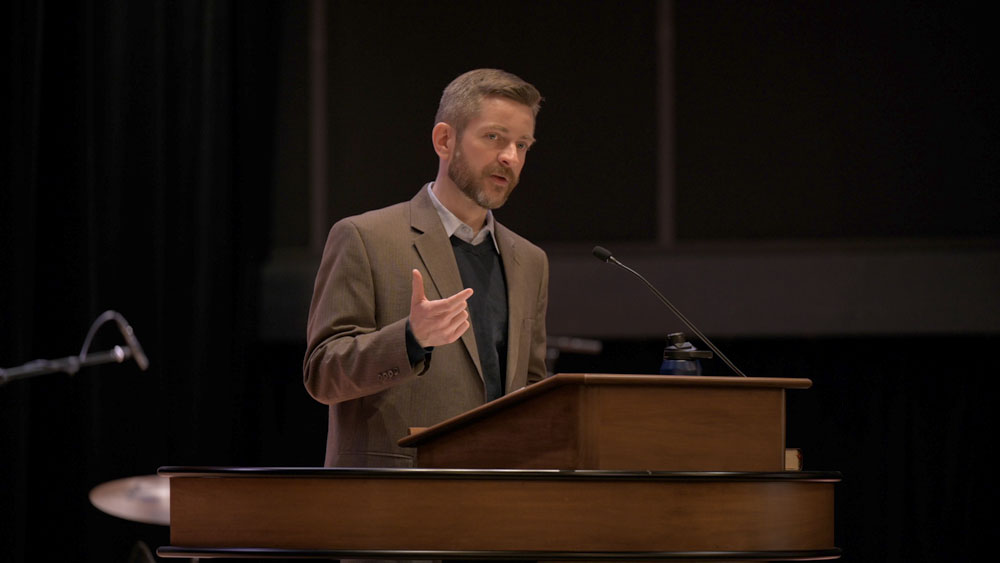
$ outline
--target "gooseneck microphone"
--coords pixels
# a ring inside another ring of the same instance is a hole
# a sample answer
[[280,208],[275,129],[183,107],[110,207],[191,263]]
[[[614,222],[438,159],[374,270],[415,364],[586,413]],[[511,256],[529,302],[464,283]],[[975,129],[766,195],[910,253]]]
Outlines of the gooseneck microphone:
[[133,329],[127,322],[124,317],[119,314],[115,313],[114,318],[120,332],[125,340],[129,350],[132,352],[132,356],[140,370],[144,371],[148,369],[149,365],[149,361],[134,333]]
[[738,368],[690,321],[652,285],[649,281],[636,271],[617,260],[608,249],[600,246],[595,246],[592,251],[594,256],[604,262],[610,262],[626,270],[642,281],[667,308],[690,329],[692,333],[705,343],[720,359],[737,374],[743,377],[748,377]]

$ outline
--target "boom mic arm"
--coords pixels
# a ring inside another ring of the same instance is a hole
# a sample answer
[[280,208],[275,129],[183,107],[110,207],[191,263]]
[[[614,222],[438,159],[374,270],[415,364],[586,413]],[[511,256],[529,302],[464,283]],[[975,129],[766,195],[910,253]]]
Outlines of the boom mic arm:
[[[52,373],[63,372],[72,376],[78,372],[79,368],[115,362],[121,363],[130,358],[134,359],[140,369],[145,371],[149,366],[149,362],[132,328],[122,315],[110,309],[101,315],[91,325],[79,355],[54,360],[38,359],[17,367],[6,369],[0,368],[0,386],[13,380]],[[91,342],[98,329],[109,320],[114,320],[122,336],[126,341],[126,347],[116,346],[110,351],[94,353],[89,352]]]
[[612,263],[626,270],[643,282],[666,307],[691,330],[693,334],[701,340],[714,352],[722,359],[724,363],[740,376],[748,377],[737,367],[690,321],[659,291],[645,278],[636,271],[617,260],[610,251],[603,247],[599,246],[595,246],[592,251],[593,255],[602,261]]

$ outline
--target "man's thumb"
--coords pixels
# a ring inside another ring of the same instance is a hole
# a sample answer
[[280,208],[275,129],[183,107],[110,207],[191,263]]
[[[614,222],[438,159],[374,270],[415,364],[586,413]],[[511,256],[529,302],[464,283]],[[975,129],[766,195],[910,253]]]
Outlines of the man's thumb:
[[412,286],[411,303],[414,304],[426,300],[424,289],[422,276],[418,269],[412,269]]

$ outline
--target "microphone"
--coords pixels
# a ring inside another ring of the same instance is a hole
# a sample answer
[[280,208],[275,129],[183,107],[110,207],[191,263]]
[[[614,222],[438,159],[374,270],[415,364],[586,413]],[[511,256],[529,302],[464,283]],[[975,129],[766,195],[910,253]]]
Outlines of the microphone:
[[600,246],[595,246],[592,251],[594,256],[604,262],[610,262],[628,271],[642,281],[667,308],[679,319],[700,339],[714,352],[722,359],[727,366],[731,368],[734,372],[743,377],[748,377],[738,368],[698,329],[644,277],[634,270],[615,259],[609,250]]
[[98,328],[109,320],[114,320],[122,336],[125,340],[127,345],[126,354],[124,358],[118,360],[119,362],[132,356],[140,370],[145,371],[149,366],[149,361],[136,337],[132,328],[121,314],[113,310],[108,310],[103,313],[95,320],[90,329],[85,340],[79,357],[81,361],[85,361],[92,340]]
[[601,246],[595,246],[592,251],[593,255],[602,261],[607,262],[610,260],[614,260],[615,264],[619,262],[614,258],[609,250]]
[[149,366],[149,361],[136,337],[132,328],[121,315],[116,315],[114,318],[122,335],[125,339],[128,347],[131,351],[136,363],[140,370],[145,371]]

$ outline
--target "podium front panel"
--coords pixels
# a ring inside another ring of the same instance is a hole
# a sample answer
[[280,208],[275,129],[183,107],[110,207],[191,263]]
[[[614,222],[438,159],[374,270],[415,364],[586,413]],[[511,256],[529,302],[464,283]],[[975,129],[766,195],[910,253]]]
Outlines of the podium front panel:
[[417,466],[425,468],[484,468],[688,471],[780,471],[784,469],[785,433],[785,389],[808,386],[808,380],[792,380],[740,378],[561,374],[402,440],[400,444],[417,447]]

